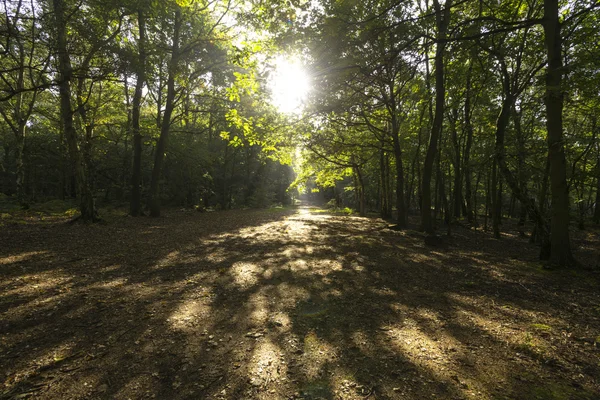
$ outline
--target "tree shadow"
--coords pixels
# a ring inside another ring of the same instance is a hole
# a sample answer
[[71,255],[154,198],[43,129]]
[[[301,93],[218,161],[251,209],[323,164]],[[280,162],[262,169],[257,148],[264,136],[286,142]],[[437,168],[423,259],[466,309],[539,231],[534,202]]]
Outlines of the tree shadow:
[[[30,394],[38,398],[301,398],[314,399],[417,398],[594,398],[599,388],[596,346],[575,338],[587,338],[598,326],[597,313],[571,313],[570,303],[598,299],[580,276],[560,277],[525,270],[506,254],[527,245],[516,240],[499,249],[482,234],[462,230],[444,251],[425,247],[418,233],[387,231],[384,220],[316,214],[302,208],[297,212],[237,212],[173,215],[160,220],[126,219],[109,226],[51,227],[42,232],[13,231],[14,245],[0,250],[0,259],[6,268],[2,278],[2,348],[4,385],[0,395],[7,398]],[[581,289],[576,296],[568,290]]]

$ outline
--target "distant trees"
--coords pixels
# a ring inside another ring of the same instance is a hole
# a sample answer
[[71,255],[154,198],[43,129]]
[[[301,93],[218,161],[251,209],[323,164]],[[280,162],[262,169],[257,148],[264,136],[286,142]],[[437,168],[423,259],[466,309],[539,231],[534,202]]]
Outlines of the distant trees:
[[[274,150],[273,143],[283,143],[284,138],[272,129],[262,133],[257,125],[246,129],[231,118],[233,110],[240,115],[273,113],[264,109],[265,99],[254,93],[265,83],[249,77],[256,66],[242,60],[245,49],[233,46],[229,26],[224,24],[224,16],[231,11],[231,3],[169,2],[159,5],[145,1],[110,2],[55,0],[37,2],[4,0],[2,4],[0,39],[0,115],[2,192],[15,195],[24,207],[28,202],[76,196],[81,221],[99,220],[96,202],[128,201],[131,215],[141,215],[145,204],[152,215],[160,215],[160,202],[181,205],[215,206],[225,208],[247,205],[262,205],[290,201],[286,188],[293,179],[289,165],[289,156],[279,149]],[[256,134],[270,135],[273,139],[256,140]],[[250,83],[257,87],[246,91]]]

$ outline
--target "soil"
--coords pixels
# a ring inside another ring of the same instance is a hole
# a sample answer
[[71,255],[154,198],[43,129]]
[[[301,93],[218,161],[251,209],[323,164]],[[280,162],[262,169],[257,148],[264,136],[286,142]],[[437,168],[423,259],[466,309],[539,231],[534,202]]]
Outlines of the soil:
[[[172,210],[158,219],[119,217],[99,225],[69,224],[60,219],[36,219],[6,222],[0,228],[0,398],[5,399],[552,399],[600,399],[600,277],[597,271],[546,271],[536,260],[538,249],[504,223],[508,231],[499,241],[481,230],[453,227],[452,236],[436,247],[425,246],[422,234],[413,229],[395,231],[382,219],[330,214],[314,208],[204,212]],[[576,257],[583,263],[594,268],[600,256],[600,236],[597,229],[575,233]]]

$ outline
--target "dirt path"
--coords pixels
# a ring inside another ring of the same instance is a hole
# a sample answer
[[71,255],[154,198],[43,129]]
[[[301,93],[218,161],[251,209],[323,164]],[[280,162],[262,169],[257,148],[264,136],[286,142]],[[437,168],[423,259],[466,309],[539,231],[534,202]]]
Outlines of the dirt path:
[[[480,232],[457,230],[445,249],[424,248],[419,232],[394,232],[382,220],[330,215],[306,208],[286,211],[236,211],[211,213],[173,212],[158,220],[123,218],[105,225],[77,226],[56,223],[3,226],[0,237],[0,399],[97,399],[319,399],[600,399],[600,303],[598,274],[543,272],[535,262],[535,250],[521,238],[507,236],[499,242]],[[580,247],[589,253],[598,250],[598,242],[581,240]]]

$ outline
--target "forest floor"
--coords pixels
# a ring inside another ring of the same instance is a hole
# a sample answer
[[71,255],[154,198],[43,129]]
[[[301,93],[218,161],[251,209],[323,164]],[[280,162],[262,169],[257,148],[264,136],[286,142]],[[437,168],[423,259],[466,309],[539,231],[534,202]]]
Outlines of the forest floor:
[[[538,249],[509,229],[499,241],[488,233],[456,227],[442,248],[426,247],[417,230],[393,231],[382,219],[333,214],[309,207],[294,209],[246,210],[203,213],[170,210],[158,219],[115,216],[103,224],[65,224],[65,218],[36,216],[18,221],[5,214],[0,227],[0,399],[390,399],[600,399],[600,276],[597,271],[544,271],[536,260]],[[593,268],[600,256],[600,231],[574,232],[577,258]]]

